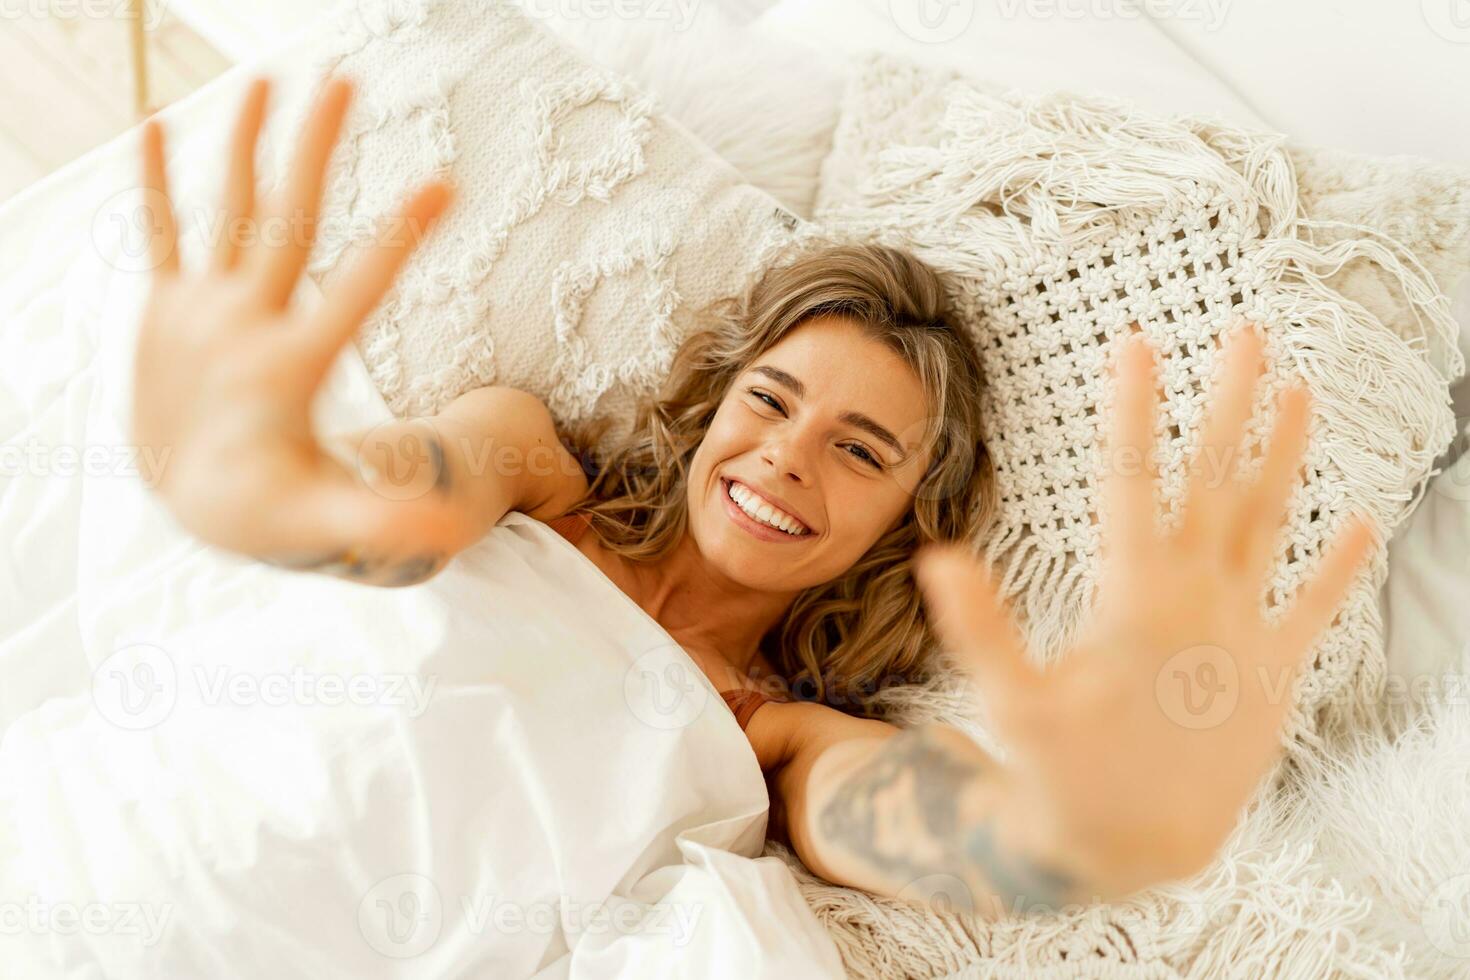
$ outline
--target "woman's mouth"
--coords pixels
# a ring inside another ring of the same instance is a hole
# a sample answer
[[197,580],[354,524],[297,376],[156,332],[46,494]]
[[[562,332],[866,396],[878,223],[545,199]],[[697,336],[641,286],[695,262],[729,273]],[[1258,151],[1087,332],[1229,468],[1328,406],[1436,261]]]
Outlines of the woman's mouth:
[[[762,500],[743,484],[721,477],[721,493],[726,511],[733,523],[760,540],[779,542],[798,542],[813,537],[811,530],[792,517],[781,512]],[[774,526],[779,523],[785,527]]]

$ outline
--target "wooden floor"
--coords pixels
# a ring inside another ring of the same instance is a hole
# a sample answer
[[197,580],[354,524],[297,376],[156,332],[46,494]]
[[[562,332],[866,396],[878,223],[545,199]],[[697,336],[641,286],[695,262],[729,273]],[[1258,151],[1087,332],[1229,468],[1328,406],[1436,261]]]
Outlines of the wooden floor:
[[[130,26],[123,2],[86,4],[61,0],[16,0],[0,9],[0,91],[7,94],[0,102],[0,203],[41,177],[136,123],[130,49]],[[165,4],[149,4],[151,18],[163,14],[152,28],[148,41],[151,105],[156,109],[186,95],[229,68],[230,62],[167,11]],[[81,12],[101,8],[120,12],[111,18],[86,17]]]

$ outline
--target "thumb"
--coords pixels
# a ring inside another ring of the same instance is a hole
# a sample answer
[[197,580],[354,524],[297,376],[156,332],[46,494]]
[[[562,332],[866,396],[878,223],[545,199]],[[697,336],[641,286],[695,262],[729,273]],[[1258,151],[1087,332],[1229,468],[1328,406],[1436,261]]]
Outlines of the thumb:
[[1039,690],[1042,680],[1039,673],[1026,659],[1025,644],[984,563],[959,544],[948,543],[923,545],[914,559],[915,571],[933,626],[945,648],[979,686],[993,709]]

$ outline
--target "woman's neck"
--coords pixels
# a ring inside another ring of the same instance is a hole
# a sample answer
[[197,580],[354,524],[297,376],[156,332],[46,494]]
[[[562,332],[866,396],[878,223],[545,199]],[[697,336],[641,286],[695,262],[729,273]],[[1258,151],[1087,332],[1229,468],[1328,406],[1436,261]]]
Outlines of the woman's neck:
[[632,598],[684,648],[716,653],[747,678],[758,658],[761,638],[786,615],[797,594],[754,591],[714,571],[698,550],[692,536],[687,531],[673,550],[654,563],[630,562],[628,566],[635,592]]

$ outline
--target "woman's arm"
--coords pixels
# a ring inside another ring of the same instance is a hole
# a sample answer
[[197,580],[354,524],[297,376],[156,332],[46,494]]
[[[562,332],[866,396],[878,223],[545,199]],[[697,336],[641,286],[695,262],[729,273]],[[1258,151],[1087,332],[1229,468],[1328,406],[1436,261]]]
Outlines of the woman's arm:
[[[476,542],[512,509],[543,520],[561,515],[585,494],[589,484],[579,463],[560,442],[550,410],[533,394],[510,387],[485,387],[464,393],[439,414],[430,418],[401,420],[323,441],[324,455],[341,479],[380,499],[384,508],[404,503],[404,516],[346,537],[325,529],[315,547],[256,556],[280,566],[335,575],[368,584],[405,586],[431,577],[453,553]],[[437,539],[415,524],[414,511],[420,501],[441,509],[448,522]]]
[[1283,751],[1282,731],[1297,676],[1364,563],[1375,531],[1370,517],[1349,518],[1298,593],[1268,623],[1263,601],[1307,435],[1310,406],[1304,389],[1289,389],[1280,397],[1277,421],[1255,483],[1241,482],[1233,472],[1263,366],[1260,337],[1246,330],[1230,341],[1190,471],[1180,527],[1167,533],[1159,526],[1151,469],[1155,396],[1153,351],[1137,340],[1124,344],[1104,484],[1101,573],[1093,609],[1056,665],[1037,668],[992,576],[966,545],[929,545],[916,557],[915,570],[935,631],[975,686],[995,735],[1006,747],[1007,765],[999,768],[957,732],[934,727],[898,735],[811,705],[767,706],[750,718],[750,737],[771,739],[776,762],[786,761],[776,779],[797,853],[831,879],[921,899],[950,885],[949,902],[988,912],[986,898],[1052,905],[1069,900],[1111,900],[1163,881],[1191,876],[1212,861]]
[[775,772],[773,805],[787,829],[794,850],[810,870],[829,881],[946,910],[961,910],[992,918],[1018,913],[1037,903],[1050,907],[1099,899],[1107,887],[1088,860],[1049,837],[1041,820],[1020,812],[1002,766],[961,731],[939,724],[905,731],[881,722],[856,719],[815,704],[766,705],[751,718],[753,736],[780,741],[785,760]]

